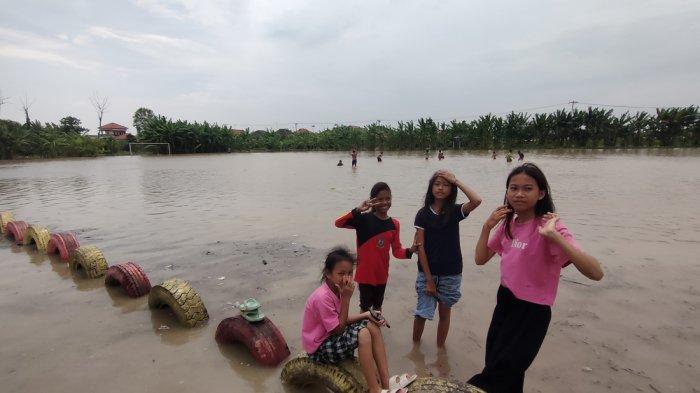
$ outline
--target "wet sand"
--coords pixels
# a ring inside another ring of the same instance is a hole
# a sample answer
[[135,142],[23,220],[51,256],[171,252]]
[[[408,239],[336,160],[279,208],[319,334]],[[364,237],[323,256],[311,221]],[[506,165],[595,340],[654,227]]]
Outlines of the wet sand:
[[[318,285],[320,262],[326,249],[336,244],[354,245],[353,232],[332,228],[332,219],[361,200],[376,179],[385,179],[394,187],[393,215],[402,221],[402,239],[406,246],[412,237],[411,223],[429,173],[439,166],[451,168],[477,188],[486,203],[460,226],[465,263],[462,301],[455,306],[447,350],[437,351],[434,344],[436,323],[428,323],[420,346],[410,343],[416,262],[393,260],[384,308],[393,328],[384,330],[392,372],[409,371],[466,380],[483,366],[485,337],[495,301],[499,270],[496,258],[481,268],[470,263],[477,233],[491,206],[498,204],[507,167],[501,163],[481,175],[473,164],[490,165],[488,158],[448,156],[448,162],[415,164],[412,156],[389,156],[397,165],[361,170],[370,158],[361,159],[359,172],[319,169],[314,177],[303,174],[335,155],[307,154],[198,156],[169,159],[122,158],[0,165],[0,210],[12,210],[17,218],[77,232],[82,244],[94,244],[103,249],[110,264],[133,259],[142,266],[154,284],[171,277],[187,278],[202,296],[211,317],[207,325],[193,329],[179,328],[167,311],[150,312],[145,298],[129,299],[116,288],[105,288],[101,280],[75,279],[59,259],[0,240],[0,384],[6,392],[144,391],[301,392],[279,383],[280,368],[259,368],[242,345],[218,346],[213,337],[218,322],[237,313],[232,304],[252,295],[260,300],[266,312],[285,335],[293,355],[300,352],[300,319],[306,297]],[[583,155],[535,156],[551,179],[558,208],[584,248],[602,261],[606,276],[600,283],[589,282],[572,267],[564,271],[547,339],[526,378],[526,392],[700,392],[700,280],[698,218],[688,216],[700,190],[700,181],[693,169],[700,162],[699,153],[685,153],[680,157]],[[274,196],[233,193],[220,183],[225,181],[247,190],[256,183]],[[248,159],[277,161],[267,177],[255,177],[266,170],[243,162]],[[249,174],[224,180],[209,177],[215,169]],[[233,160],[231,169],[211,168],[201,162]],[[121,181],[107,169],[116,162],[128,173]],[[84,162],[96,164],[86,175]],[[662,192],[671,188],[677,191],[672,197]],[[614,161],[617,171],[604,172]]]

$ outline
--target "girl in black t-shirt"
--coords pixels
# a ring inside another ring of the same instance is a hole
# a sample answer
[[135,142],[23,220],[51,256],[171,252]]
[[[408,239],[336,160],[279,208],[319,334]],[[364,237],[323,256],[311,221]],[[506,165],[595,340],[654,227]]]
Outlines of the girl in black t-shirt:
[[[439,319],[437,333],[437,347],[444,347],[449,328],[451,308],[461,297],[460,288],[461,284],[462,260],[459,238],[459,222],[481,203],[481,199],[476,192],[458,180],[451,172],[440,170],[431,177],[423,206],[417,213],[414,225],[416,229],[415,243],[424,245],[418,249],[419,262],[416,282],[417,304],[414,314],[413,341],[417,342],[421,340],[426,318],[432,320],[437,306],[439,313]],[[457,191],[458,187],[466,195],[469,201],[462,204],[456,204]]]

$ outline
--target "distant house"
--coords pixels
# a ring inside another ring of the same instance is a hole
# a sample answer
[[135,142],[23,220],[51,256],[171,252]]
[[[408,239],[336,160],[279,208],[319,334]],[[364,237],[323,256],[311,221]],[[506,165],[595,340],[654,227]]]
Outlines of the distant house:
[[295,132],[298,133],[311,133],[311,131],[305,128],[300,128]]
[[246,131],[242,129],[232,129],[231,132],[232,135],[236,136],[240,135],[245,134]]
[[112,138],[116,140],[127,140],[131,134],[127,133],[127,127],[120,125],[116,123],[109,123],[100,127],[99,126],[98,137],[107,137]]

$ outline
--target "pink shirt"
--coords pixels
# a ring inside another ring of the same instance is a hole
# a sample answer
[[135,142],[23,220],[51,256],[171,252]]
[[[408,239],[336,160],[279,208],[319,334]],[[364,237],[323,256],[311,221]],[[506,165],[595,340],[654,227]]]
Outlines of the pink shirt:
[[341,305],[339,297],[324,283],[311,294],[307,300],[304,311],[302,327],[302,345],[305,351],[309,354],[314,353],[323,341],[330,336],[330,332],[339,325],[339,318]]
[[[536,218],[524,223],[516,223],[514,219],[511,225],[512,240],[506,236],[504,225],[500,225],[488,241],[488,247],[501,256],[501,284],[511,290],[516,298],[538,304],[552,306],[556,296],[561,269],[567,265],[570,261],[564,250],[538,233],[538,224],[542,223],[541,219]],[[572,235],[560,220],[556,224],[556,229],[564,238],[567,242],[577,249],[579,248]]]

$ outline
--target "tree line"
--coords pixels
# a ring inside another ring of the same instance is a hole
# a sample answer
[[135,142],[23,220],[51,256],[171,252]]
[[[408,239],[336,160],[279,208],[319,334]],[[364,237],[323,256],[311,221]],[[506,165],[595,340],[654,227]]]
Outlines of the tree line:
[[88,130],[82,126],[80,120],[72,116],[67,116],[60,120],[59,124],[51,123],[42,123],[38,121],[28,121],[24,124],[9,120],[0,119],[0,159],[11,159],[23,157],[40,157],[44,158],[67,157],[92,157],[100,155],[112,155],[117,154],[124,149],[124,144],[112,139],[104,138],[99,139],[93,136],[86,135]]
[[[134,113],[133,124],[138,133],[138,142],[153,143],[170,143],[173,153],[207,153],[256,150],[276,151],[293,150],[343,150],[356,149],[371,150],[466,149],[597,148],[668,147],[700,147],[700,117],[697,106],[661,108],[652,113],[644,112],[614,114],[613,110],[591,107],[584,110],[575,109],[571,111],[563,109],[550,113],[510,113],[504,116],[487,114],[470,121],[435,122],[431,117],[389,125],[378,122],[365,126],[335,125],[319,132],[294,131],[288,129],[238,130],[226,125],[175,120],[154,114],[150,109],[140,108]],[[78,118],[68,116],[60,120],[59,124],[32,122],[28,120],[23,124],[9,120],[0,120],[0,160],[21,157],[76,157],[118,154],[127,150],[126,143],[87,135]]]
[[700,117],[697,106],[656,109],[655,113],[642,112],[614,114],[613,110],[590,107],[585,110],[558,110],[552,113],[510,113],[504,116],[487,114],[470,121],[435,122],[431,117],[389,125],[376,123],[365,126],[336,125],[319,132],[294,132],[288,129],[266,130],[236,130],[228,126],[171,119],[148,112],[148,116],[141,117],[138,129],[140,142],[168,142],[175,153],[199,153],[256,150],[280,151],[287,150],[343,150],[354,149],[377,150],[413,150],[429,148],[457,149],[578,148],[684,147],[700,147]]

